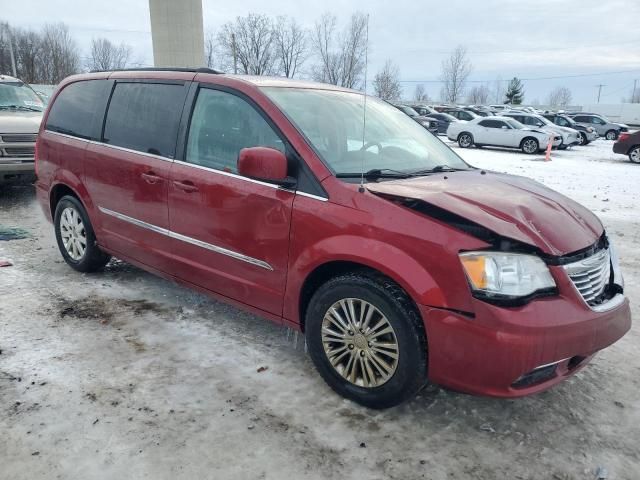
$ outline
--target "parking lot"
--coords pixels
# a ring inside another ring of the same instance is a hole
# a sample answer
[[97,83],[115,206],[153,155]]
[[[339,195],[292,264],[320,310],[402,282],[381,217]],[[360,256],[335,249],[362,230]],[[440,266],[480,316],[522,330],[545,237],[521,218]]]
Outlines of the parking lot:
[[103,274],[82,275],[72,270],[61,260],[50,225],[44,219],[30,186],[0,189],[0,227],[23,229],[13,233],[26,238],[0,241],[0,256],[13,264],[0,269],[0,451],[4,452],[0,479],[59,478],[162,478],[281,479],[285,478],[442,479],[591,479],[606,471],[608,479],[637,479],[640,471],[640,370],[639,345],[640,279],[640,167],[611,152],[612,142],[600,139],[587,146],[552,153],[552,161],[515,151],[453,147],[465,160],[478,167],[528,176],[584,204],[600,217],[618,248],[636,325],[622,340],[598,355],[584,371],[547,392],[519,400],[502,400],[469,396],[429,386],[410,403],[385,411],[370,411],[335,395],[316,373],[304,351],[303,340],[296,334],[115,260]]

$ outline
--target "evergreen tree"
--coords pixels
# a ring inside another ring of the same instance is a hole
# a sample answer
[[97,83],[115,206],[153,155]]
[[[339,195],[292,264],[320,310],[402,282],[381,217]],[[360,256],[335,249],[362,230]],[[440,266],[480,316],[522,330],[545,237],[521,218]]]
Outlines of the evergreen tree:
[[524,91],[522,81],[515,76],[509,83],[505,97],[506,97],[505,104],[509,104],[518,105],[522,104],[524,97]]

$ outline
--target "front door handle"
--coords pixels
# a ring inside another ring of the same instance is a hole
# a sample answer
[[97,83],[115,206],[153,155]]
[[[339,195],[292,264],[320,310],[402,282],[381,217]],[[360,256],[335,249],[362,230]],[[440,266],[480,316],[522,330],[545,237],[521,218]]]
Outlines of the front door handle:
[[175,187],[187,193],[193,193],[198,191],[198,188],[192,182],[188,181],[174,181],[173,183]]
[[142,173],[141,176],[142,179],[149,184],[154,184],[158,183],[163,180],[162,177],[156,175],[154,172],[150,171],[151,172]]

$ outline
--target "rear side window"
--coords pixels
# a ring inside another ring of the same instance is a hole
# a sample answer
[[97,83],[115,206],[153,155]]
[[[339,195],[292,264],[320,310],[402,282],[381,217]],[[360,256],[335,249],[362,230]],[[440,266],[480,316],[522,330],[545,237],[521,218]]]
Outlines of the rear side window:
[[178,128],[186,93],[185,86],[177,84],[147,83],[136,82],[128,83],[117,82],[111,98],[105,123],[104,138],[105,143],[147,153],[174,158]]
[[256,146],[272,147],[285,153],[285,147],[282,141],[263,117],[248,103],[240,97],[226,92],[204,88],[199,91],[190,124],[185,161],[215,169],[236,173],[238,156],[241,149]]
[[501,128],[504,124],[505,123],[495,120],[484,120],[480,122],[479,121],[479,125],[489,128]]
[[45,129],[51,131],[91,140],[99,140],[105,108],[108,97],[110,80],[90,80],[72,83],[67,86],[59,93],[50,109]]
[[583,116],[577,116],[573,118],[576,122],[589,123],[590,123],[590,121],[589,117]]

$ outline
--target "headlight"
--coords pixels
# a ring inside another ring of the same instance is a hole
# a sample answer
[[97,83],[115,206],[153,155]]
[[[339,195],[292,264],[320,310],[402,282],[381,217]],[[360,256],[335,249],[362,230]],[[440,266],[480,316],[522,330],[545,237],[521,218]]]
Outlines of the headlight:
[[609,244],[609,250],[611,262],[611,266],[613,271],[613,277],[614,283],[624,288],[624,279],[620,267],[619,258],[615,247],[610,238],[608,238]]
[[555,282],[546,264],[538,257],[534,255],[498,252],[467,252],[459,255],[467,277],[473,292],[482,296],[496,298],[515,298],[528,296],[538,291],[556,288]]
[[591,127],[587,127],[587,131],[590,133],[593,133],[594,129]]

